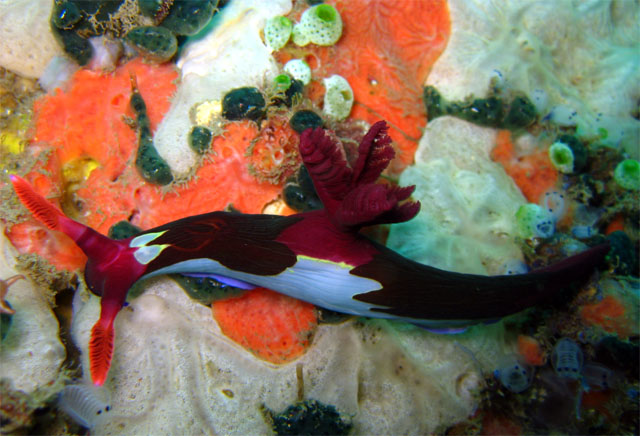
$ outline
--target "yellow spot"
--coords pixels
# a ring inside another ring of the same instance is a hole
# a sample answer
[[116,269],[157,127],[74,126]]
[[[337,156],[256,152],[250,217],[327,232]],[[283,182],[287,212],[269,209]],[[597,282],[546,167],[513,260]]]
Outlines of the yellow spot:
[[68,184],[75,183],[79,183],[87,180],[92,171],[100,166],[97,161],[89,157],[73,159],[65,164],[62,169],[63,178]]
[[18,136],[10,132],[0,132],[0,150],[4,153],[8,153],[17,154],[21,153],[24,149],[24,140]]
[[217,100],[212,100],[210,101],[206,101],[199,104],[194,107],[194,121],[196,125],[203,126],[208,126],[214,123],[216,118],[220,118],[222,111],[222,105],[221,101]]

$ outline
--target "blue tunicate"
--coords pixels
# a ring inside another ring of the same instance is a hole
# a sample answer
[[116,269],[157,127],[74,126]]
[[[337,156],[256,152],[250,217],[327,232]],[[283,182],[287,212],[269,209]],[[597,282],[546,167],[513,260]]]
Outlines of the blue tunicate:
[[601,364],[589,362],[585,364],[582,371],[583,381],[586,386],[589,390],[606,390],[611,388],[614,383],[614,373],[608,368]]
[[572,236],[578,239],[588,239],[595,235],[595,230],[592,226],[584,225],[579,225],[571,227],[571,232]]
[[96,387],[86,384],[67,385],[61,392],[58,399],[58,406],[78,423],[87,428],[92,428],[110,412],[111,408],[108,402],[104,401],[104,397],[106,392]]
[[566,209],[565,197],[563,193],[554,190],[546,192],[542,200],[541,206],[551,214],[556,222],[560,220],[565,215]]
[[553,350],[551,358],[553,367],[557,375],[563,378],[571,378],[576,379],[580,377],[583,364],[583,354],[579,346],[572,340],[568,338],[562,338],[557,343]]
[[522,261],[518,259],[511,259],[504,264],[502,268],[504,275],[510,275],[525,274],[528,272],[528,268],[527,264]]
[[498,378],[502,385],[514,393],[519,393],[524,391],[530,386],[533,379],[533,368],[528,365],[523,364],[518,360],[516,356],[511,356],[506,361],[506,363],[494,372],[495,377]]
[[555,233],[555,218],[552,212],[549,211],[547,207],[542,207],[536,204],[530,203],[520,207],[516,213],[516,222],[520,235],[525,238],[531,238],[535,237],[544,238],[549,238]]

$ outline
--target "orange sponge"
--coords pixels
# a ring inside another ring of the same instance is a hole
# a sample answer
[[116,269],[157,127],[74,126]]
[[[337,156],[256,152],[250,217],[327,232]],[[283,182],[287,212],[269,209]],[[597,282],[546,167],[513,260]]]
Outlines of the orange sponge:
[[532,203],[538,203],[544,193],[550,190],[556,185],[558,178],[558,173],[552,165],[550,160],[546,151],[541,151],[524,156],[517,156],[515,152],[511,137],[510,131],[506,130],[502,130],[498,132],[495,148],[491,151],[491,158],[495,161],[503,165],[506,172],[514,181],[528,201]]
[[601,326],[606,332],[615,333],[622,338],[628,337],[632,330],[629,326],[630,321],[626,315],[626,310],[624,304],[617,298],[613,295],[607,295],[600,302],[584,305],[581,310],[581,317],[587,324]]
[[533,366],[540,366],[544,364],[546,360],[546,357],[539,343],[534,337],[523,335],[518,336],[517,344],[518,352],[523,358],[526,363]]
[[256,288],[239,297],[215,302],[212,305],[212,312],[223,333],[258,357],[272,363],[280,364],[290,362],[301,356],[310,345],[317,326],[317,314],[313,305],[292,298],[263,288]]

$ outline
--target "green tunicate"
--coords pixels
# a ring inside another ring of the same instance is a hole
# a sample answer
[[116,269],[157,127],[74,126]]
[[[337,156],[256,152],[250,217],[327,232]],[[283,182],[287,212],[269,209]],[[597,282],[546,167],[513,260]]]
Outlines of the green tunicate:
[[571,149],[573,156],[574,161],[573,166],[573,173],[580,173],[584,171],[587,165],[588,155],[586,147],[583,144],[576,136],[567,134],[563,134],[556,137],[556,142],[561,142],[567,145]]
[[144,58],[158,63],[162,63],[171,59],[175,54],[177,50],[177,40],[173,33],[167,29],[162,27],[148,26],[143,26],[135,28],[128,32],[125,38]]
[[235,120],[248,119],[257,121],[264,117],[265,113],[265,99],[258,89],[254,87],[243,87],[234,89],[229,92],[224,96],[222,104],[222,113],[223,117],[229,120]]
[[304,84],[299,80],[293,79],[290,86],[284,92],[284,100],[277,98],[273,100],[275,104],[283,104],[289,107],[293,107],[291,106],[298,103],[302,100],[302,96],[304,89]]
[[212,136],[212,132],[208,128],[201,126],[194,126],[191,131],[189,135],[189,144],[194,151],[199,154],[205,154],[209,149],[211,144]]
[[619,163],[614,170],[614,179],[618,185],[625,189],[637,191],[640,190],[640,164],[637,160],[631,159],[626,159]]
[[322,46],[329,46],[334,44],[341,38],[343,22],[340,15],[336,9],[332,6],[327,4],[319,4],[308,9],[302,14],[300,23],[294,26],[292,34],[294,43],[300,46],[306,45],[310,42]]
[[638,274],[636,273],[638,266],[638,259],[634,243],[628,235],[623,231],[619,230],[611,233],[606,238],[609,243],[611,248],[607,256],[607,262],[614,267],[614,271],[616,274],[625,275]]
[[461,118],[478,125],[490,127],[500,127],[504,116],[504,109],[502,100],[496,97],[489,97],[485,99],[476,99],[469,105],[462,106],[462,107],[458,115]]
[[143,178],[149,182],[160,185],[167,185],[173,181],[173,176],[167,163],[161,158],[151,141],[141,141],[138,150],[135,163]]
[[93,54],[93,50],[89,41],[81,37],[71,30],[65,30],[57,29],[55,33],[58,39],[61,43],[65,52],[77,62],[81,66],[86,65],[90,60]]
[[306,85],[310,83],[312,74],[309,65],[304,60],[300,59],[292,59],[286,63],[284,67],[284,71],[289,74],[294,78],[301,81],[302,83]]
[[131,97],[130,104],[136,115],[138,134],[138,148],[135,163],[142,177],[148,182],[161,185],[165,185],[173,182],[173,177],[170,168],[166,162],[158,153],[153,143],[150,127],[150,123],[147,115],[145,102],[139,93],[136,90]]
[[53,14],[51,20],[55,27],[59,29],[71,29],[82,17],[82,16],[77,6],[71,2],[63,2],[55,4]]
[[283,16],[277,16],[267,20],[264,30],[265,41],[268,47],[272,48],[274,50],[278,50],[285,46],[290,38],[293,26],[290,20]]
[[552,214],[538,205],[531,202],[520,207],[516,213],[516,222],[520,235],[524,238],[532,238],[534,237],[547,238],[553,235],[555,230],[555,222]]
[[246,291],[236,287],[225,285],[214,279],[209,277],[191,277],[178,274],[170,274],[170,277],[175,280],[192,299],[206,306],[210,306],[215,301],[242,295]]
[[353,92],[347,80],[338,75],[333,75],[330,77],[324,79],[325,93],[323,111],[328,117],[336,121],[341,121],[347,118],[351,110],[354,100]]
[[307,169],[304,165],[301,165],[296,178],[287,182],[283,191],[283,198],[286,204],[293,209],[299,212],[305,212],[313,210],[321,209],[323,206],[316,192],[312,181]]
[[284,74],[280,74],[274,78],[274,87],[277,93],[278,92],[284,92],[290,87],[292,82],[291,77],[288,76],[290,75]]
[[305,130],[309,128],[314,128],[323,126],[323,121],[321,117],[313,111],[309,110],[300,110],[295,113],[291,118],[289,122],[291,126],[297,133],[301,133]]
[[427,114],[427,119],[432,120],[443,115],[447,114],[447,104],[445,100],[437,90],[434,86],[425,86],[423,92],[423,99],[425,106]]
[[276,94],[271,100],[271,105],[284,105],[291,107],[293,100],[296,95],[301,99],[302,97],[303,86],[301,82],[294,80],[286,74],[277,75],[274,80],[273,88]]
[[548,154],[552,164],[556,169],[562,173],[567,174],[571,174],[574,170],[574,155],[570,147],[566,144],[562,142],[555,142],[549,147]]
[[130,222],[123,220],[111,226],[108,232],[108,236],[113,239],[118,240],[125,239],[134,236],[138,234],[143,230],[131,224]]
[[537,118],[537,114],[535,106],[527,97],[520,96],[513,99],[510,104],[508,112],[503,121],[503,127],[509,129],[525,128],[534,123]]
[[165,2],[164,0],[139,0],[137,1],[140,12],[144,15],[148,17],[154,18],[162,9],[162,7]]
[[[10,329],[12,321],[13,314],[5,313],[0,313],[0,340],[4,340],[8,333]],[[5,301],[6,306],[12,309],[11,305]]]
[[351,423],[344,421],[335,406],[330,405],[326,405],[315,400],[307,400],[289,406],[286,410],[279,414],[268,411],[271,416],[273,431],[278,435],[348,435],[352,427]]
[[197,33],[207,25],[215,13],[218,2],[217,0],[189,0],[187,1],[174,1],[172,5],[169,13],[160,25],[168,29],[177,35],[193,35]]

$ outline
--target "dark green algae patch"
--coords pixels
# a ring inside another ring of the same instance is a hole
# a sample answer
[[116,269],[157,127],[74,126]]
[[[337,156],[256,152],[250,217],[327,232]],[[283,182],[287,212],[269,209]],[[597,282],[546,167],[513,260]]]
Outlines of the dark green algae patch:
[[423,99],[429,121],[438,117],[446,115],[457,117],[481,126],[513,130],[523,129],[533,124],[537,120],[538,115],[535,107],[529,98],[523,95],[518,95],[511,98],[504,97],[496,93],[485,98],[470,98],[463,101],[447,101],[434,86],[426,86],[423,90]]

